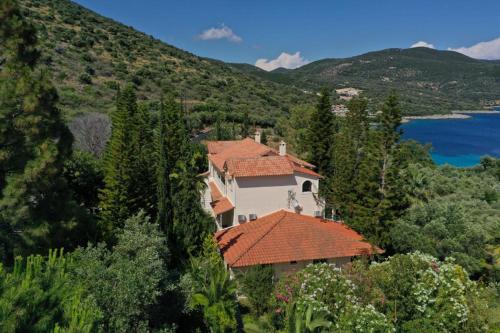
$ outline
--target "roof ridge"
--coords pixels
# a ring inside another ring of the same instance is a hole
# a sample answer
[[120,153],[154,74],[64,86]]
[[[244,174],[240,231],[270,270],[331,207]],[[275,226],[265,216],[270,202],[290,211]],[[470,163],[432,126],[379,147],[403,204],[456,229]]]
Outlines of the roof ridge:
[[[274,229],[285,217],[287,213],[285,210],[281,209],[276,213],[282,212],[283,216],[277,221],[260,237],[250,246],[244,251],[233,261],[232,265],[236,264],[243,256],[247,253],[258,243]],[[269,216],[273,214],[273,213],[266,215]]]

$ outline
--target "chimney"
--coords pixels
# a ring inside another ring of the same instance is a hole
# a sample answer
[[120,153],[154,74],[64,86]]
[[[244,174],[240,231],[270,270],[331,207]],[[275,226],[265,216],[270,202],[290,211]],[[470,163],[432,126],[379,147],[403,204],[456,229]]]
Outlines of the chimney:
[[257,143],[261,143],[261,134],[258,130],[255,134],[255,142]]
[[281,156],[285,156],[286,154],[286,144],[283,140],[280,142],[279,149],[279,155]]

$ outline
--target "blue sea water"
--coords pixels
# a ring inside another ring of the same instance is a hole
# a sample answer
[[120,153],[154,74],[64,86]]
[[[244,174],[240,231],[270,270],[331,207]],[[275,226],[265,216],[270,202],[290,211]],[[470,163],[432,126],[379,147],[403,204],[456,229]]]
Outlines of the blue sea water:
[[488,155],[500,158],[500,108],[496,108],[499,114],[470,114],[473,118],[465,119],[413,120],[407,123],[402,126],[404,131],[403,139],[412,139],[424,144],[429,143],[433,145],[432,157],[436,164],[448,164],[460,167],[469,167],[478,164],[482,156]]

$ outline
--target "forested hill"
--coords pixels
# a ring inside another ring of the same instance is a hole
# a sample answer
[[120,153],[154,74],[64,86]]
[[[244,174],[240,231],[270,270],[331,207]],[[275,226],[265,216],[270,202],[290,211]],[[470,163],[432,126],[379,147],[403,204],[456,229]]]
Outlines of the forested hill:
[[298,89],[292,88],[240,72],[222,62],[199,57],[179,49],[117,22],[99,15],[79,5],[67,0],[21,0],[20,2],[30,19],[34,22],[39,33],[39,46],[43,55],[43,61],[48,67],[61,97],[60,106],[68,114],[72,115],[88,111],[107,112],[112,106],[117,87],[128,81],[132,81],[138,88],[139,99],[159,99],[162,89],[168,92],[175,91],[192,107],[196,105],[202,109],[207,105],[212,109],[221,108],[234,112],[241,112],[249,111],[252,116],[262,120],[270,119],[286,110],[290,105],[308,100],[310,96]]
[[364,90],[365,94],[375,102],[380,102],[393,88],[400,96],[405,112],[415,114],[445,113],[458,109],[474,109],[483,108],[496,100],[500,100],[500,62],[476,60],[455,52],[434,50],[426,48],[413,48],[411,49],[388,49],[343,59],[327,59],[316,61],[294,70],[277,69],[271,72],[266,72],[250,65],[235,64],[234,67],[244,72],[285,84],[294,85],[302,89],[315,90],[324,85],[336,88],[352,87]]

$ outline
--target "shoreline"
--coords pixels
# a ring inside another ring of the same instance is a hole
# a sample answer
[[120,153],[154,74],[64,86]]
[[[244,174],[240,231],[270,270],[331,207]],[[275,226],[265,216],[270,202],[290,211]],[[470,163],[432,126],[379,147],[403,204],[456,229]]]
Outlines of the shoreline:
[[437,114],[433,115],[413,116],[406,116],[402,117],[402,124],[407,123],[413,120],[432,120],[455,119],[468,119],[472,117],[471,113],[472,114],[496,114],[500,115],[500,111],[492,110],[465,110],[461,111],[453,111],[449,114]]

